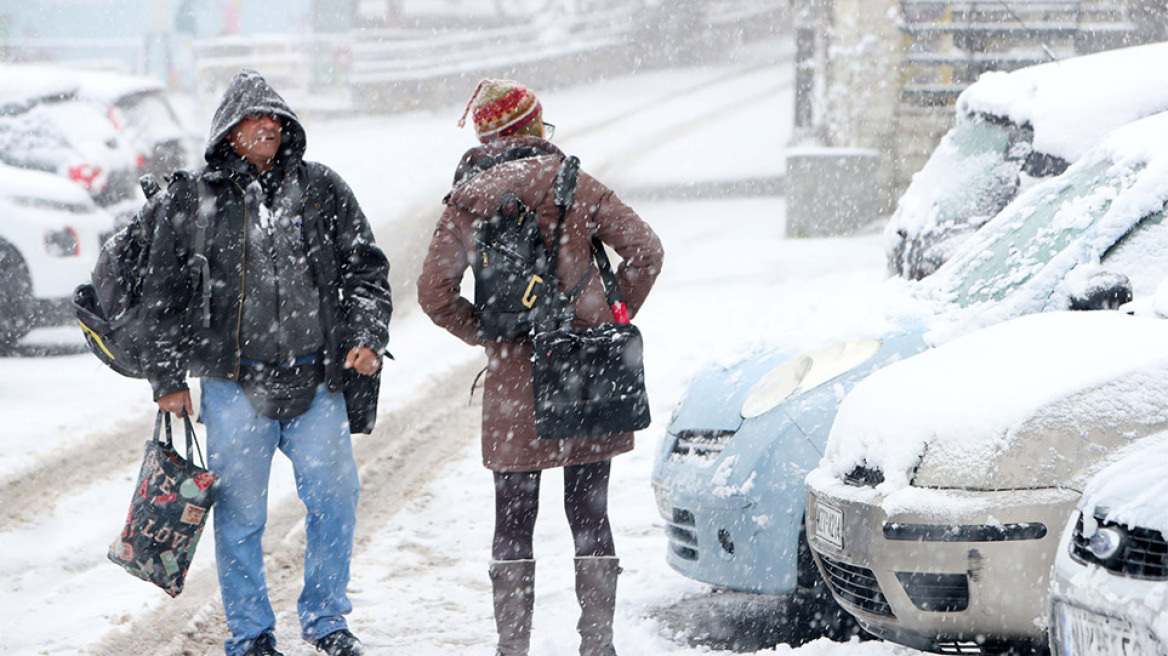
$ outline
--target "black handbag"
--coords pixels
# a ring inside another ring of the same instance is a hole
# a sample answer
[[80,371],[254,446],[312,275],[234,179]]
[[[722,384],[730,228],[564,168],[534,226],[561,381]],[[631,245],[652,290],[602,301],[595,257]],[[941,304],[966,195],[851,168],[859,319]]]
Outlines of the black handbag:
[[631,324],[611,323],[592,328],[580,329],[568,328],[538,333],[534,337],[532,366],[536,408],[536,431],[541,439],[559,439],[629,432],[646,428],[651,422],[642,364],[643,344],[639,330]]
[[[651,421],[643,367],[643,342],[639,330],[631,324],[613,271],[602,243],[594,237],[592,245],[592,254],[600,272],[607,299],[614,315],[614,322],[584,329],[574,328],[567,324],[573,314],[551,311],[544,313],[546,317],[560,317],[558,327],[539,326],[533,336],[532,369],[537,436],[546,439],[559,439],[629,432],[646,428]],[[557,178],[555,199],[561,213],[549,270],[554,273],[565,213],[573,198],[578,159],[567,158]],[[557,295],[547,295],[551,303]],[[557,289],[553,278],[551,289]],[[567,297],[570,305],[573,294]]]
[[[342,369],[343,391],[351,433],[364,434],[371,434],[376,421],[382,369],[380,367],[376,372],[370,375],[359,374],[355,369]],[[386,350],[384,354],[389,360],[394,357]]]
[[[145,455],[122,533],[114,540],[109,549],[108,558],[135,576],[158,586],[175,598],[183,589],[187,571],[192,560],[214,500],[216,476],[206,469],[191,419],[184,415],[187,445],[185,459],[174,449],[169,414],[160,410],[156,419],[153,438],[146,443]],[[193,451],[198,453],[200,464],[195,464]],[[164,423],[166,428],[164,438],[161,430]]]

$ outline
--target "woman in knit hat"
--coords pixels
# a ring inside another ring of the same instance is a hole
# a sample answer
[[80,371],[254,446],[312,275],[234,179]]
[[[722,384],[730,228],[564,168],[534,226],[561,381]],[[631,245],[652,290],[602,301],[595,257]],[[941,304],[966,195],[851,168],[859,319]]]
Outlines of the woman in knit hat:
[[[495,214],[504,195],[514,194],[536,217],[544,242],[552,245],[560,215],[551,191],[565,154],[550,142],[552,126],[543,121],[543,107],[533,92],[515,81],[486,79],[475,88],[459,126],[470,116],[481,144],[469,150],[459,163],[418,282],[419,304],[434,322],[469,344],[484,346],[488,357],[482,416],[482,452],[484,465],[494,473],[496,516],[490,570],[500,656],[527,655],[532,623],[535,562],[532,542],[542,469],[564,467],[565,508],[574,539],[576,588],[580,611],[581,656],[614,656],[612,625],[618,564],[607,512],[607,496],[611,457],[633,449],[633,434],[621,433],[556,440],[538,438],[535,428],[530,336],[511,340],[481,338],[480,319],[471,301],[461,294],[461,280],[475,253],[476,228]],[[580,289],[574,298],[575,326],[586,327],[614,321],[590,252],[594,236],[612,248],[622,260],[616,270],[618,285],[632,315],[642,306],[663,264],[663,248],[655,232],[607,187],[580,170],[573,204],[565,211],[555,274],[561,291]]]

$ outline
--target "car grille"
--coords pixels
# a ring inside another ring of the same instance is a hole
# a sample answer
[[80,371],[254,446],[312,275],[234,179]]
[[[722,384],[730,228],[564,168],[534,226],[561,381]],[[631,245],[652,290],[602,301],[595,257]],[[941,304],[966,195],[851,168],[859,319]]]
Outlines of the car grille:
[[913,604],[920,610],[928,612],[957,612],[967,610],[969,603],[969,591],[968,580],[965,574],[942,574],[915,572],[896,572],[897,577]]
[[884,482],[884,476],[882,470],[864,465],[858,465],[844,477],[845,484],[857,487],[874,487]]
[[679,432],[678,436],[673,448],[673,453],[684,456],[694,456],[707,459],[714,459],[720,456],[735,433],[731,431],[707,430],[689,430]]
[[943,641],[936,643],[935,646],[938,652],[944,654],[970,654],[979,655],[983,653],[981,646],[976,641]]
[[699,559],[698,543],[695,520],[692,513],[684,509],[674,508],[672,520],[667,527],[667,535],[671,550],[675,555],[684,560],[695,561]]
[[1106,560],[1098,558],[1090,549],[1090,538],[1083,535],[1083,521],[1081,513],[1074,529],[1071,545],[1072,556],[1078,561],[1096,565],[1120,576],[1149,580],[1168,580],[1168,542],[1160,531],[1144,528],[1126,526],[1106,521],[1097,516],[1100,526],[1114,527],[1124,532],[1127,538],[1123,547],[1117,555]]
[[823,563],[827,581],[838,598],[851,605],[867,612],[888,617],[894,617],[891,607],[882,592],[874,573],[868,569],[841,562],[819,554]]

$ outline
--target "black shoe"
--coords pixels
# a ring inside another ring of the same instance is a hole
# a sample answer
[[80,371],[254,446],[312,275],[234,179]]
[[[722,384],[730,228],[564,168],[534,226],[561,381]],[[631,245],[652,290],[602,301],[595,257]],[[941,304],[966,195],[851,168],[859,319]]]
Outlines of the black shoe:
[[315,645],[318,650],[323,651],[330,656],[363,656],[364,652],[362,645],[358,639],[346,628],[332,633],[316,641]]
[[275,639],[272,633],[263,633],[255,639],[250,647],[244,654],[244,656],[283,656],[283,654],[275,649]]

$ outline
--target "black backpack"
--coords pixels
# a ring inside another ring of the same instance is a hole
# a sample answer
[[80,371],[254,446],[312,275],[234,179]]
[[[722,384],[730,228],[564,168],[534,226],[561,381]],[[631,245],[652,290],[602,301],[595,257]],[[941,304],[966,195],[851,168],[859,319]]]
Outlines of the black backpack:
[[[132,221],[121,229],[104,244],[91,274],[91,282],[78,286],[74,293],[72,304],[90,350],[104,363],[119,374],[134,378],[144,378],[143,360],[144,338],[140,333],[142,327],[141,304],[143,281],[148,273],[150,250],[158,208],[165,196],[151,176],[144,176],[140,182],[148,201],[140,208]],[[178,172],[175,177],[186,176],[196,177],[199,205],[192,261],[192,276],[205,281],[209,276],[208,263],[204,255],[210,212],[206,211],[204,199],[209,199],[202,180],[193,174]],[[205,318],[209,307],[209,296],[204,292],[202,300]]]
[[[569,301],[555,288],[549,286],[549,251],[541,234],[536,216],[513,192],[501,196],[495,215],[480,224],[475,235],[475,257],[473,269],[475,283],[474,308],[480,320],[480,337],[485,340],[514,340],[531,333],[534,326],[557,308],[564,308]],[[556,180],[556,203],[562,214],[571,200],[564,202],[562,188],[574,184],[579,162],[574,156],[564,160]]]

